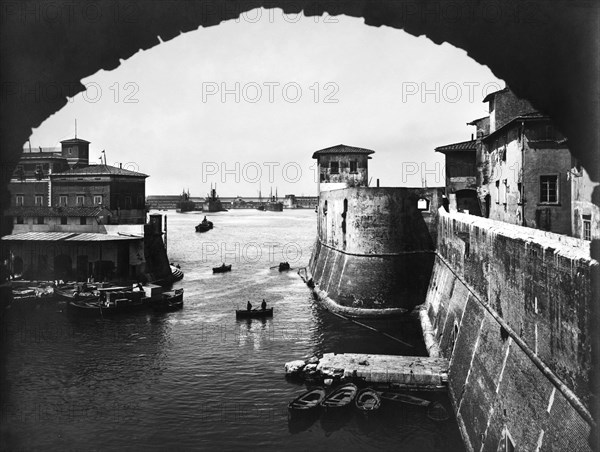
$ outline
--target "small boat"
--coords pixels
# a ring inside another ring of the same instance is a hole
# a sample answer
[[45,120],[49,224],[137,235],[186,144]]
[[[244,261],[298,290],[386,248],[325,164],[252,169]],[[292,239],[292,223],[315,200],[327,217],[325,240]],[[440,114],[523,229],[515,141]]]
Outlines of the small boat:
[[258,309],[246,310],[248,309],[242,310],[236,310],[236,318],[250,318],[273,317],[273,308],[269,308],[267,309]]
[[357,393],[355,400],[355,405],[358,410],[365,413],[374,411],[378,409],[381,405],[381,399],[378,393],[374,390],[370,388],[363,388]]
[[162,298],[158,300],[152,302],[152,307],[155,312],[171,312],[179,310],[183,308],[183,289],[179,289],[172,291],[162,293]]
[[78,315],[86,315],[101,316],[138,311],[149,307],[148,299],[145,295],[143,291],[135,291],[124,288],[109,288],[105,289],[98,289],[100,294],[95,300],[72,300],[67,303],[68,312]]
[[279,265],[278,270],[279,268],[279,272],[286,271],[290,269],[290,266],[288,262],[281,262]]
[[449,419],[449,415],[447,411],[443,405],[439,402],[434,402],[427,408],[427,416],[432,420],[440,422],[444,421]]
[[291,401],[288,405],[288,409],[290,412],[294,412],[298,414],[307,413],[314,410],[319,408],[321,403],[325,397],[326,393],[325,389],[319,387],[308,391],[302,394]]
[[432,403],[430,401],[417,397],[405,394],[393,392],[383,392],[378,394],[383,401],[399,402],[413,405],[427,407]]
[[350,407],[357,393],[358,389],[356,385],[352,383],[346,383],[337,387],[321,401],[321,406],[327,409],[340,409]]
[[224,263],[219,267],[215,267],[211,270],[213,270],[213,273],[223,273],[231,271],[232,265],[225,265]]
[[213,229],[213,222],[209,221],[204,217],[203,221],[198,224],[195,228],[196,232],[206,232],[212,229]]
[[75,286],[65,287],[58,287],[54,289],[54,293],[59,300],[69,301],[82,300],[87,301],[91,301],[97,299],[99,295],[98,291],[90,288],[86,286],[79,287]]

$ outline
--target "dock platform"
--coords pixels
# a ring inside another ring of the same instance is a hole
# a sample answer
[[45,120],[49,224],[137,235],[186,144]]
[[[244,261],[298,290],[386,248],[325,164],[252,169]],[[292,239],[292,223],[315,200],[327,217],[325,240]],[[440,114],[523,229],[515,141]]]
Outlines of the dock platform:
[[446,390],[447,386],[449,363],[448,359],[412,356],[404,356],[369,354],[344,354],[326,353],[318,362],[316,370],[326,378],[363,378],[367,383],[401,389]]

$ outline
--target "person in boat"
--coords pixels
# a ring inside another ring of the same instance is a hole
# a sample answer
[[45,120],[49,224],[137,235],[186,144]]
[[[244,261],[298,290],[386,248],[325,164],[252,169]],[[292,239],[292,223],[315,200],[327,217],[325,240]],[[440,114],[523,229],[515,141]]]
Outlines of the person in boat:
[[247,310],[250,311],[252,310],[252,305],[249,300],[247,303]]
[[266,310],[267,303],[266,303],[265,299],[263,299],[261,304],[261,308],[263,311]]
[[206,224],[208,221],[206,216],[204,216],[204,218],[202,222],[202,223]]

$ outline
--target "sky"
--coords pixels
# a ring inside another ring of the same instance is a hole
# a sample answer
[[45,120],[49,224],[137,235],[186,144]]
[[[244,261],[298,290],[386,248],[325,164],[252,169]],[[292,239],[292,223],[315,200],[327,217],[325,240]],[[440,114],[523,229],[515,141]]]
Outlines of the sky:
[[369,163],[369,177],[373,186],[379,178],[381,186],[444,186],[443,155],[433,152],[437,146],[469,140],[475,129],[465,123],[488,114],[487,105],[482,102],[486,94],[506,86],[492,72],[449,44],[436,45],[425,37],[415,37],[395,28],[365,26],[362,19],[339,16],[308,17],[283,14],[280,9],[256,9],[217,26],[186,33],[146,51],[140,51],[113,71],[101,71],[81,81],[88,89],[69,100],[68,104],[33,131],[30,140],[32,148],[60,146],[60,141],[74,136],[77,121],[77,137],[90,141],[90,163],[97,163],[103,149],[107,163],[147,174],[146,195],[177,194],[189,189],[192,196],[205,196],[214,183],[220,196],[255,196],[277,190],[277,194],[316,195],[315,161],[310,158],[315,151],[339,144],[367,148],[376,151]]

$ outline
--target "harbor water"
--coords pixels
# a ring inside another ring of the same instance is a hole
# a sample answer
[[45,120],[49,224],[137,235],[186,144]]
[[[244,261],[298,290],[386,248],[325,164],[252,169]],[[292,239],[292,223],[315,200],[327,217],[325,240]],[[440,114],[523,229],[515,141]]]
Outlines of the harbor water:
[[[366,324],[408,343],[404,344],[331,314],[320,306],[296,272],[308,264],[316,233],[316,214],[312,209],[277,212],[235,210],[208,215],[215,229],[201,234],[193,231],[205,214],[165,212],[168,216],[167,251],[172,262],[180,265],[186,277],[174,286],[185,288],[184,309],[175,313],[134,313],[112,318],[84,319],[67,317],[64,305],[53,302],[10,307],[2,313],[1,450],[363,450],[444,451],[465,450],[454,418],[441,422],[429,419],[425,408],[402,404],[384,409],[366,418],[355,412],[338,419],[323,418],[300,424],[288,420],[287,403],[307,387],[285,377],[284,362],[330,352],[426,355],[416,320],[363,320]],[[257,308],[264,298],[274,310],[274,318],[236,320],[234,310],[245,308],[248,300]],[[420,393],[421,397],[441,401],[451,412],[446,395],[439,393]],[[230,273],[212,274],[212,268],[224,262],[233,266]],[[293,270],[280,273],[274,266],[288,260]]]

